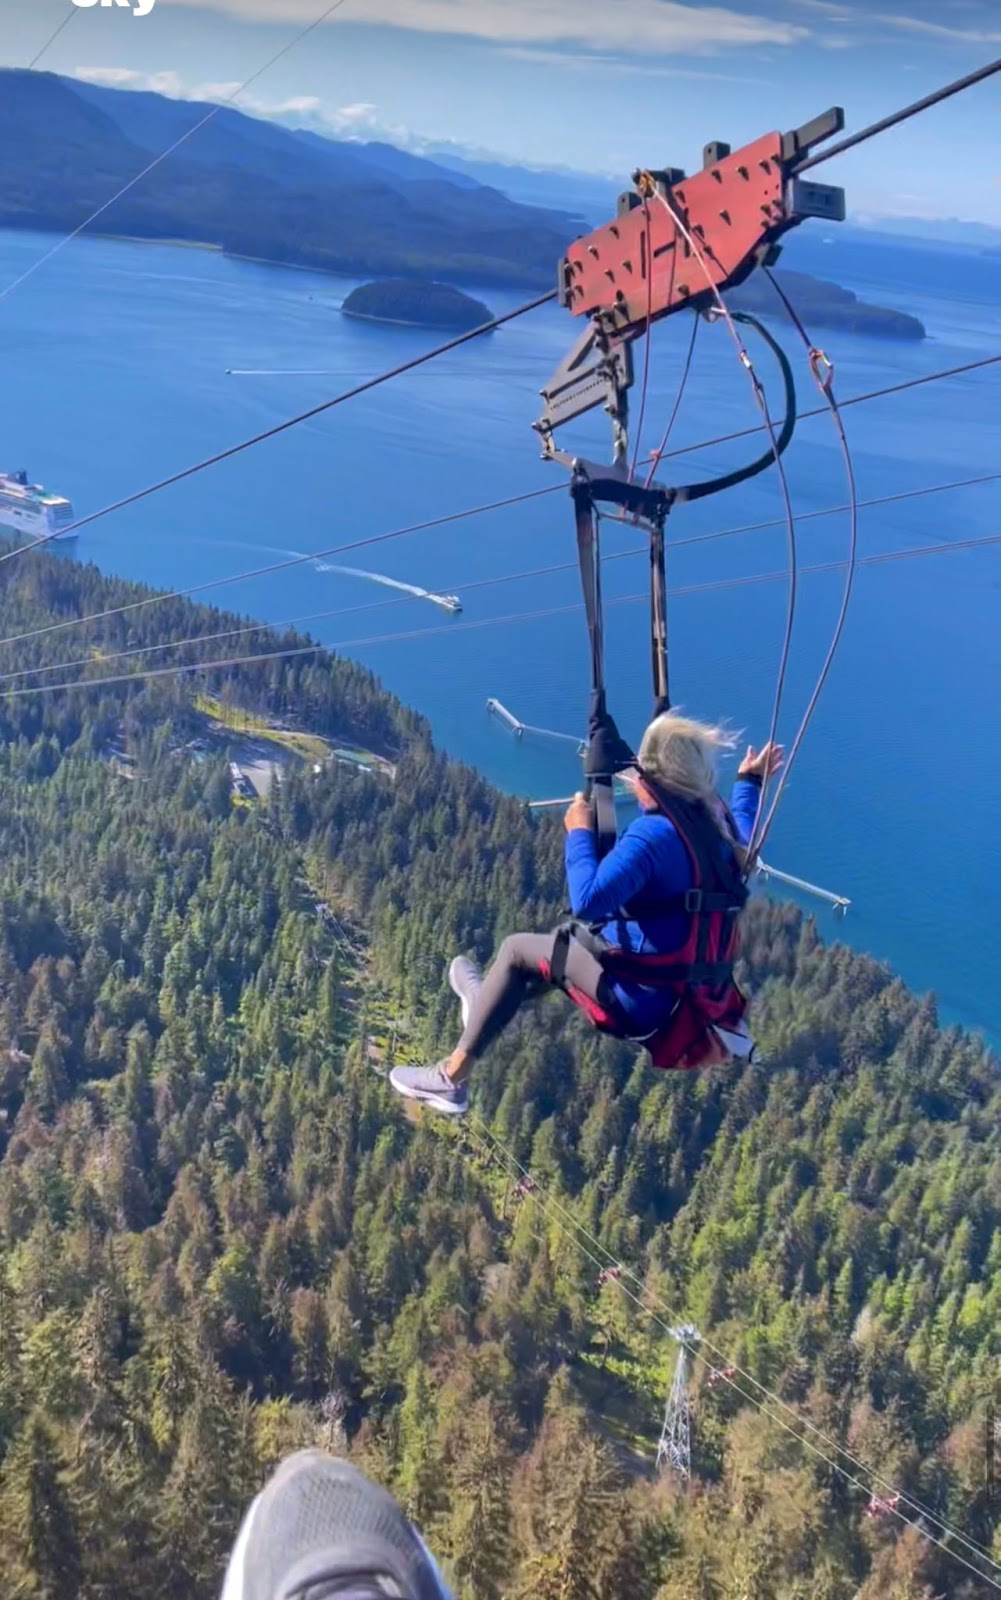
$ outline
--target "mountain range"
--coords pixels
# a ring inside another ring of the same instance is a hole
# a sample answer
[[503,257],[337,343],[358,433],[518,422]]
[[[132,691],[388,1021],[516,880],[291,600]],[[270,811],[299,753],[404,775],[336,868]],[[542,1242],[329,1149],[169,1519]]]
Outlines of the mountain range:
[[876,215],[869,216],[859,215],[851,219],[855,226],[873,232],[904,239],[919,240],[926,243],[987,249],[991,251],[1001,250],[1001,227],[967,219],[953,218],[929,218]]
[[522,205],[470,177],[384,144],[349,144],[245,115],[233,109],[83,83],[50,74],[7,70],[0,73],[0,226],[63,232],[76,227],[145,169],[159,153],[203,123],[198,132],[102,214],[96,232],[216,244],[229,253],[347,274],[447,275],[454,278],[525,286],[548,285],[567,242],[586,227],[577,217]]

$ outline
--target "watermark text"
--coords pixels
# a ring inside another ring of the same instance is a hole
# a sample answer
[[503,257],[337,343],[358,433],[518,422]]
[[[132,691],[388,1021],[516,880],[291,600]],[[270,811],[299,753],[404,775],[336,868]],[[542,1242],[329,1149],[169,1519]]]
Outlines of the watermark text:
[[157,0],[72,0],[75,5],[82,8],[89,8],[99,5],[106,8],[119,7],[131,10],[134,16],[141,17],[148,15],[154,8]]

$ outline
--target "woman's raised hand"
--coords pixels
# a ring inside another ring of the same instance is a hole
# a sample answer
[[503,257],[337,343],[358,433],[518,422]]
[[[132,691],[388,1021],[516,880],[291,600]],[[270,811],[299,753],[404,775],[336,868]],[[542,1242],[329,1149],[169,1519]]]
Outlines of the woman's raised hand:
[[784,746],[769,741],[759,753],[753,745],[748,747],[747,752],[738,770],[739,776],[763,778],[767,776],[771,777],[781,769],[785,756]]

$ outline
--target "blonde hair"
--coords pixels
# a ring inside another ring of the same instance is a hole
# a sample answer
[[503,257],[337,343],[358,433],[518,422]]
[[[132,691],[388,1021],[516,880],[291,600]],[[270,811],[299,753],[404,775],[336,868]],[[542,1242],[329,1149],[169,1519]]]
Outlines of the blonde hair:
[[672,710],[658,716],[646,729],[639,751],[639,766],[667,790],[690,800],[704,802],[712,808],[717,798],[717,757],[720,750],[732,749],[737,742],[736,735],[721,727],[702,723]]

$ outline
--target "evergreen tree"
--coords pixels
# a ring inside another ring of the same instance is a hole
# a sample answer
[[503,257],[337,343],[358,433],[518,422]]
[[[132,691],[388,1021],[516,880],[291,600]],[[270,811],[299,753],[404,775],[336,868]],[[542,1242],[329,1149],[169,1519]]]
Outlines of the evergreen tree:
[[32,1412],[7,1458],[0,1481],[0,1539],[4,1553],[4,1585],[12,1600],[38,1596],[43,1600],[60,1600],[68,1593],[77,1594],[82,1576],[81,1557],[72,1477],[54,1431],[39,1411]]

